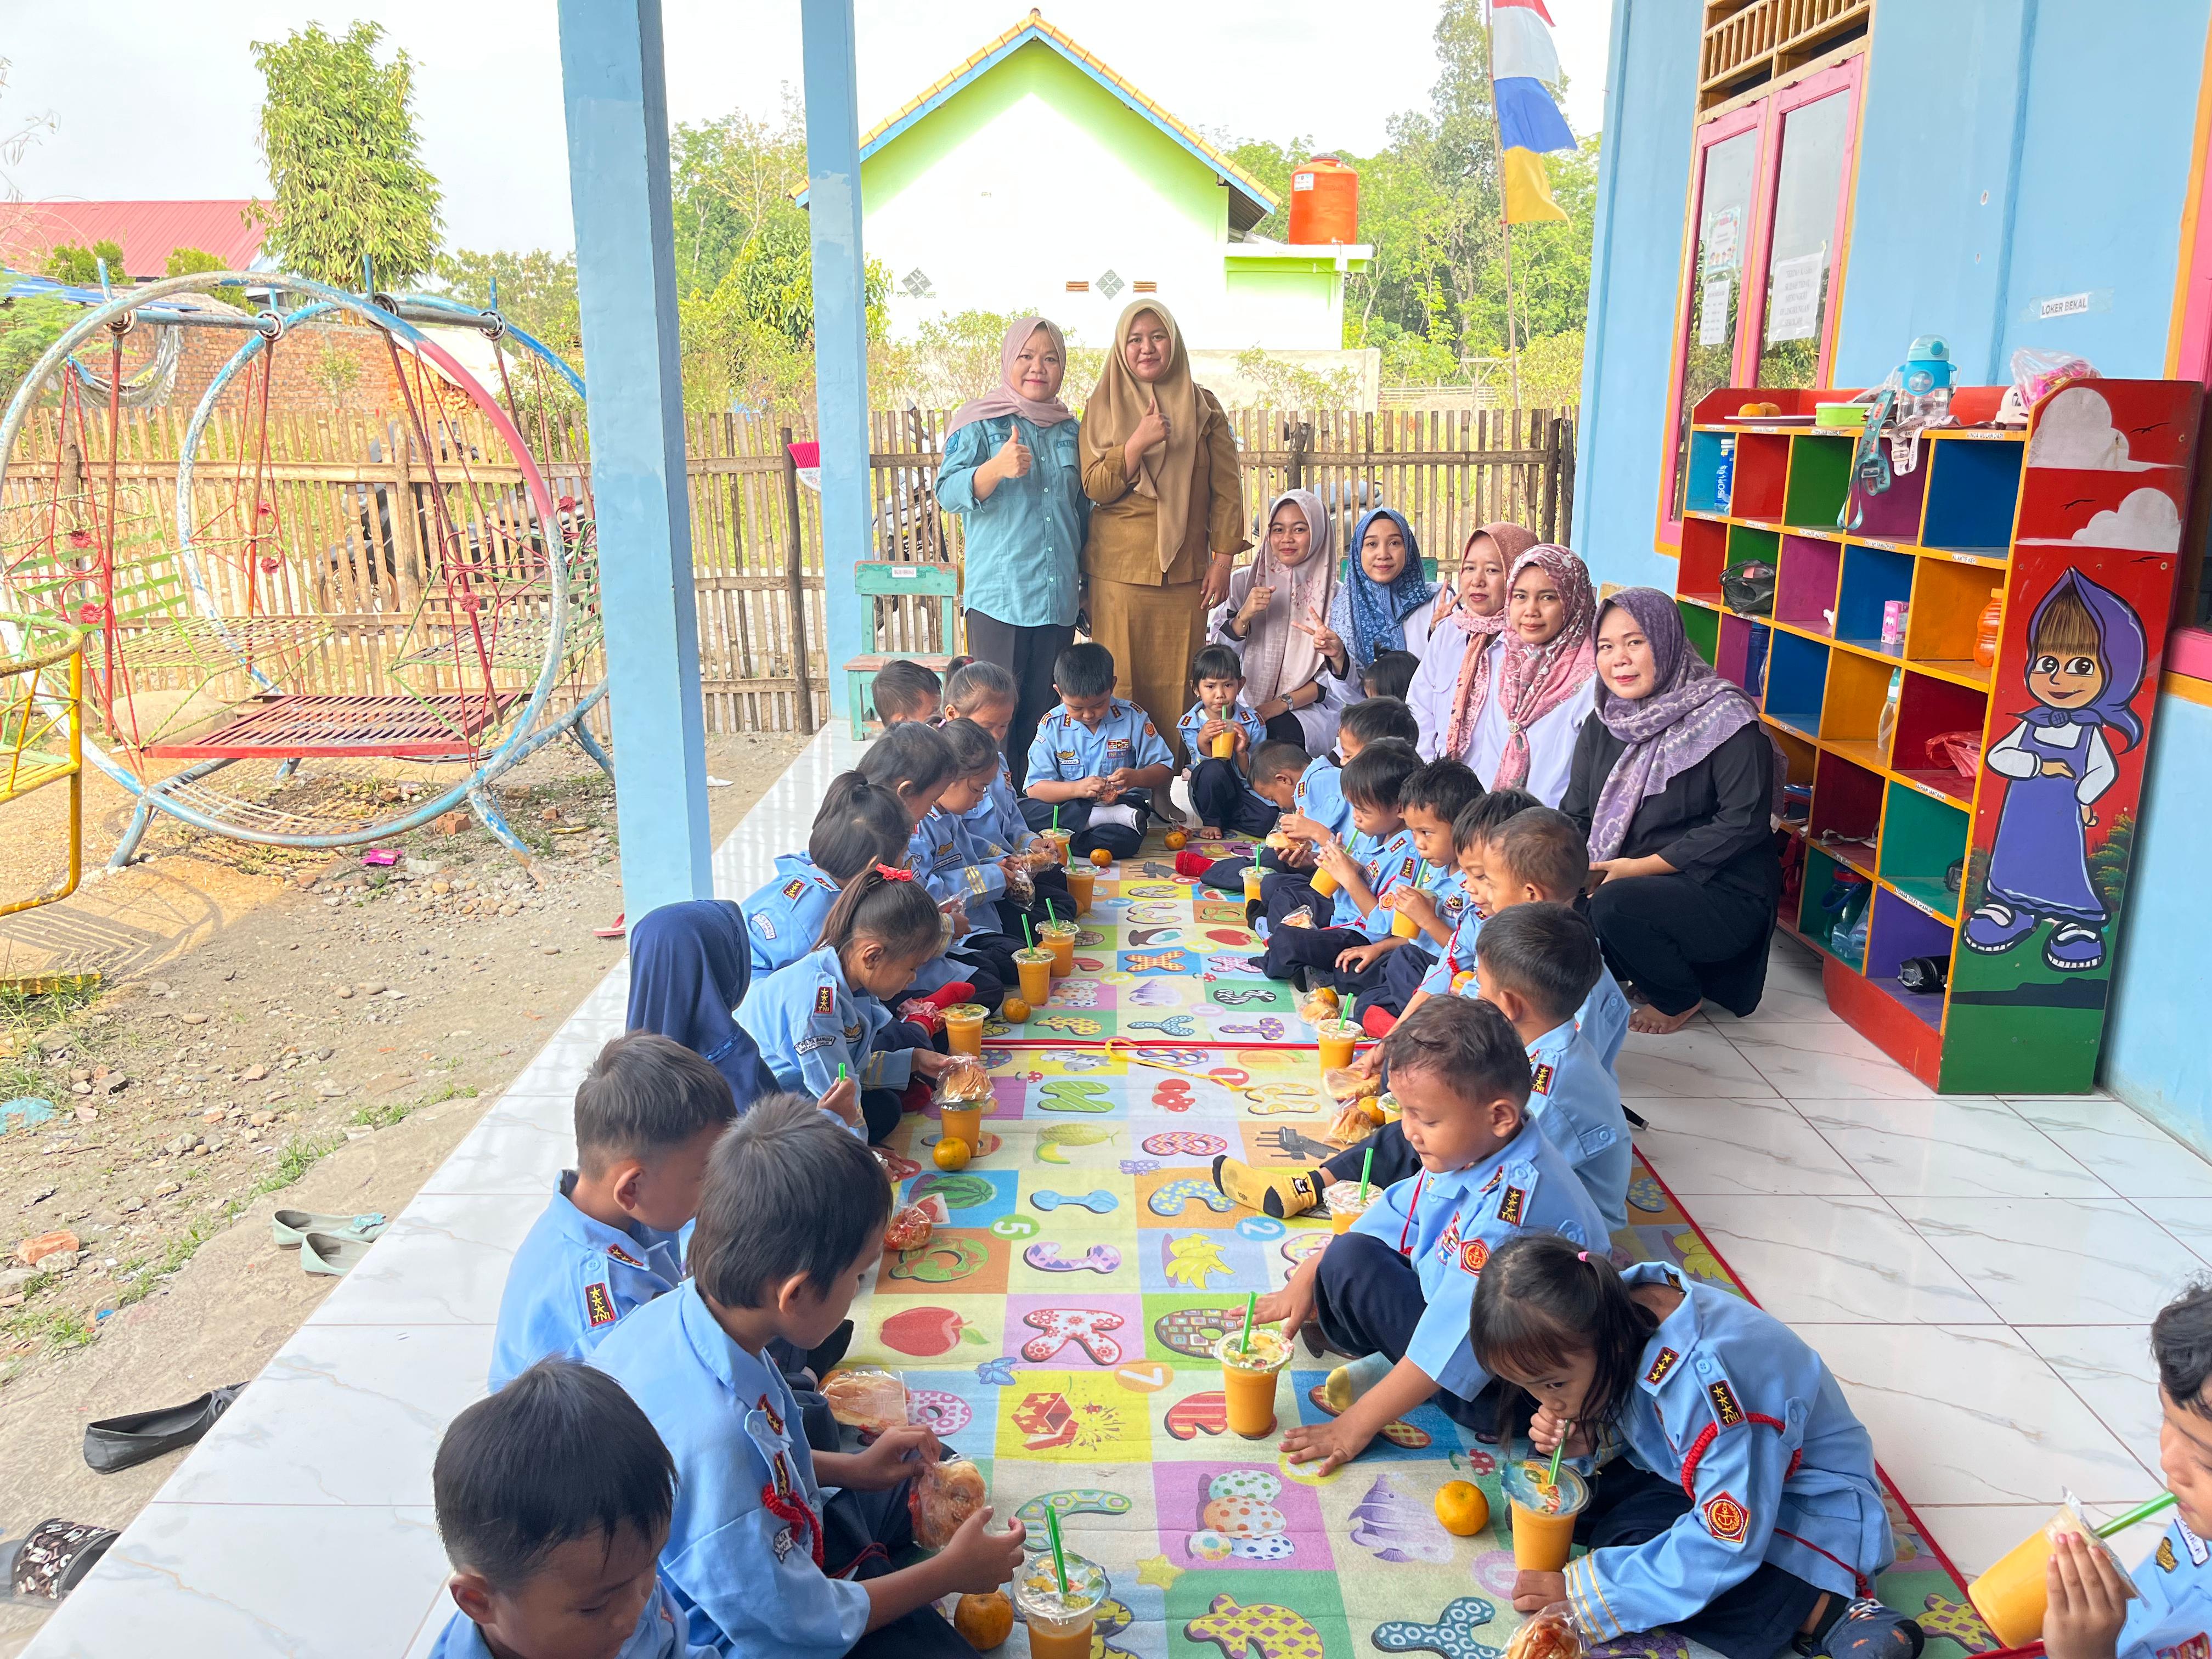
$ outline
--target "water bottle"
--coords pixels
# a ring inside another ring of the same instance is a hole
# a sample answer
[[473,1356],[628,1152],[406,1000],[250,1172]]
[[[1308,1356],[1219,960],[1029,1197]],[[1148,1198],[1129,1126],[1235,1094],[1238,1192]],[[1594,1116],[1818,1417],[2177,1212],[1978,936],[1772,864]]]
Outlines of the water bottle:
[[1733,475],[1735,456],[1736,439],[1734,434],[1723,434],[1719,441],[1719,459],[1715,476],[1715,496],[1717,510],[1725,514],[1732,509]]

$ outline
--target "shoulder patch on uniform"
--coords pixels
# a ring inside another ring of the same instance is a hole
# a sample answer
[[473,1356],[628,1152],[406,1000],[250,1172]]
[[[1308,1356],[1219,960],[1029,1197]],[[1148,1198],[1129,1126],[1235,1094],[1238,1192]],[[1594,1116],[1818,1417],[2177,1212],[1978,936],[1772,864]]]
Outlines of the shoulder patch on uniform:
[[817,987],[814,1002],[814,1012],[818,1014],[829,1014],[835,1011],[835,993],[832,987],[825,983]]
[[630,1267],[643,1269],[646,1264],[629,1254],[620,1244],[609,1244],[606,1253],[609,1256]]
[[1148,719],[1144,724],[1144,733],[1148,736],[1156,734],[1154,724]]
[[1410,879],[1417,874],[1420,861],[1416,857],[1409,855],[1402,860],[1400,873],[1400,879]]
[[1547,1095],[1555,1073],[1554,1066],[1549,1062],[1537,1064],[1532,1073],[1531,1092],[1535,1094]]
[[1720,1426],[1725,1428],[1735,1426],[1744,1421],[1744,1413],[1726,1378],[1719,1378],[1710,1384],[1706,1390]]
[[1745,1507],[1729,1492],[1723,1491],[1707,1501],[1701,1508],[1706,1528],[1717,1540],[1733,1544],[1743,1543],[1747,1533],[1749,1517]]
[[808,884],[804,877],[793,878],[786,884],[781,890],[783,896],[791,899],[796,899],[803,895]]
[[1466,1243],[1460,1250],[1460,1266],[1462,1270],[1470,1275],[1478,1275],[1486,1263],[1490,1254],[1490,1248],[1485,1241],[1478,1238]]
[[2154,1558],[2158,1565],[2162,1571],[2170,1573],[2175,1571],[2178,1565],[2178,1559],[2171,1537],[2161,1540],[2156,1550]]
[[2193,1565],[2201,1568],[2207,1565],[2209,1551],[2205,1540],[2190,1528],[2186,1522],[2177,1518],[2174,1522],[2174,1528],[2179,1534]]
[[586,1285],[585,1297],[588,1322],[592,1328],[616,1322],[619,1316],[613,1304],[608,1285],[603,1282],[595,1282]]
[[1526,1190],[1519,1186],[1507,1186],[1500,1200],[1497,1212],[1498,1218],[1510,1224],[1518,1224],[1522,1219],[1527,1198]]
[[1663,1346],[1642,1380],[1646,1383],[1656,1386],[1662,1381],[1678,1362],[1680,1358],[1679,1352],[1672,1347]]
[[764,939],[773,941],[777,938],[777,933],[772,921],[764,912],[757,914],[750,918],[751,925]]

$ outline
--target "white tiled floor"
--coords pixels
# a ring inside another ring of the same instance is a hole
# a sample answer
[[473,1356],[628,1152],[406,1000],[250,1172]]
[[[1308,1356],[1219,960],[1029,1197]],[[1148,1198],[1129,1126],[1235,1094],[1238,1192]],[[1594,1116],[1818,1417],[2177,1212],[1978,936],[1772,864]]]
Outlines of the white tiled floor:
[[[1758,1297],[1824,1352],[1872,1433],[1887,1470],[1960,1568],[1978,1571],[2044,1518],[2063,1486],[2107,1515],[2156,1491],[2156,1407],[2144,1326],[2151,1312],[2212,1257],[2212,1166],[2109,1098],[1939,1099],[1827,1013],[1811,958],[1784,943],[1755,1017],[1703,1018],[1669,1039],[1630,1038],[1620,1066],[1625,1095],[1652,1126],[1638,1138],[1652,1162]],[[480,1393],[496,1304],[511,1255],[571,1150],[566,1127],[577,1076],[622,1019],[627,969],[617,966],[441,1169],[371,1254],[285,1347],[27,1651],[36,1659],[158,1651],[170,1658],[420,1659],[447,1614],[428,1489],[428,1464],[446,1421]],[[717,890],[740,897],[767,878],[775,853],[800,843],[829,781],[854,754],[849,738],[830,732],[812,744],[714,856]],[[2122,1553],[2148,1548],[2156,1528],[2138,1527]]]

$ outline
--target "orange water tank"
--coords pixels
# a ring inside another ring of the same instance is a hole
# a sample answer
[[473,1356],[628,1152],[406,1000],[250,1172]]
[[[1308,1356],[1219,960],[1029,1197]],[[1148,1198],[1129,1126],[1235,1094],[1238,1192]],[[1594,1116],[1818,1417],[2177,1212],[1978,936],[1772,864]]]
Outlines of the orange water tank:
[[1298,245],[1353,244],[1358,242],[1358,179],[1356,170],[1329,155],[1311,159],[1292,172],[1289,213],[1289,242]]

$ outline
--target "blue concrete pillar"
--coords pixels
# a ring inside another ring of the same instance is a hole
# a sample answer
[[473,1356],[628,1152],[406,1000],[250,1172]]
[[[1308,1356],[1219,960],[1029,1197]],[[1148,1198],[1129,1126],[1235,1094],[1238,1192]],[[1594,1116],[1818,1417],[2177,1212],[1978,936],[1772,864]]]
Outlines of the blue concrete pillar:
[[802,0],[804,87],[812,261],[823,543],[826,581],[827,657],[831,709],[840,720],[849,714],[842,664],[875,647],[866,604],[853,589],[852,566],[874,556],[870,483],[866,304],[854,27],[852,0]]
[[711,854],[674,271],[660,0],[559,0],[559,27],[610,696],[625,909],[632,920],[664,903],[712,896]]

